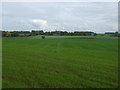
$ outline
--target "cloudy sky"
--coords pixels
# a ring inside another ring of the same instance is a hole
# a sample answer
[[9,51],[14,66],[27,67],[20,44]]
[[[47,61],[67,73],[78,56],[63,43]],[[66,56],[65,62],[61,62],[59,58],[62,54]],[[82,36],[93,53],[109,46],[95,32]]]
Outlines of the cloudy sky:
[[3,2],[2,5],[2,22],[0,19],[0,23],[2,23],[2,30],[41,30],[41,29],[45,31],[57,30],[70,31],[82,31],[86,30],[93,31],[99,33],[103,33],[107,31],[117,31],[118,25],[117,26],[118,12],[118,3],[116,2],[55,2],[57,3],[53,2]]

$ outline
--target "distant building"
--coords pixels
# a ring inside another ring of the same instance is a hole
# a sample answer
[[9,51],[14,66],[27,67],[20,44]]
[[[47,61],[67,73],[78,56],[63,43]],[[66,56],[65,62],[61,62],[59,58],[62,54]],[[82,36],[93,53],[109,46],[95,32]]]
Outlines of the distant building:
[[21,37],[30,36],[32,35],[28,33],[19,33],[20,38]]
[[94,32],[86,31],[75,31],[74,33],[75,35],[86,36],[90,36],[94,35]]
[[105,34],[113,37],[120,37],[120,34],[117,32],[105,32]]
[[53,36],[60,36],[62,34],[58,33],[53,33]]
[[105,32],[105,34],[115,34],[115,32]]

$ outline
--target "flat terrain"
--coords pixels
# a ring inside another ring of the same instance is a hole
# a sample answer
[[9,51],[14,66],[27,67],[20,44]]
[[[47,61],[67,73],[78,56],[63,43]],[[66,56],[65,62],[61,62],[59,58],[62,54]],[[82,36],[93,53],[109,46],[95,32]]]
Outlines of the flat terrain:
[[71,38],[67,39],[67,38],[57,39],[57,36],[52,39],[46,37],[44,40],[40,38],[42,37],[36,36],[38,37],[29,37],[7,38],[3,38],[3,52],[2,50],[3,58],[3,88],[61,88],[59,87],[66,88],[87,88],[91,87],[96,88],[96,87],[100,88],[104,87],[106,88],[117,87],[118,77],[118,40],[116,39],[73,39]]

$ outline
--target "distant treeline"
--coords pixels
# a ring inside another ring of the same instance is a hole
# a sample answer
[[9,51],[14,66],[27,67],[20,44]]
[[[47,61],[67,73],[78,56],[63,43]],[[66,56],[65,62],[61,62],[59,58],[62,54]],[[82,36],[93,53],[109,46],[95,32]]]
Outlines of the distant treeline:
[[[33,30],[31,31],[2,31],[2,37],[23,37],[28,36],[26,37],[30,36],[43,35],[56,36],[95,36],[98,34],[93,32],[87,31],[82,31],[84,32],[77,31],[73,32],[61,31],[53,31],[45,32],[42,30],[37,31]],[[112,36],[119,36],[118,32],[110,33],[112,32],[107,32],[104,34],[108,34]]]

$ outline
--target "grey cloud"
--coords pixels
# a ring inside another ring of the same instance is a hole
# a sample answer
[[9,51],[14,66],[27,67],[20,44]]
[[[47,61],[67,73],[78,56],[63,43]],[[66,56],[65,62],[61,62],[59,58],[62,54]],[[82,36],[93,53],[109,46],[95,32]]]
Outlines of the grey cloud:
[[[103,32],[111,30],[113,31],[117,31],[117,7],[117,3],[105,3],[107,2],[99,3],[95,3],[88,2],[84,3],[80,2],[74,3],[67,2],[61,3],[31,3],[25,2],[23,3],[3,3],[3,29],[6,30],[27,30],[38,29],[42,29],[46,30],[46,31],[55,29],[58,30],[65,30],[69,31],[80,30],[91,30],[97,32]],[[36,20],[41,21],[39,20],[48,21],[45,23],[47,24],[43,26],[42,23],[44,22],[39,22],[39,24],[34,22],[31,22],[31,20]]]

